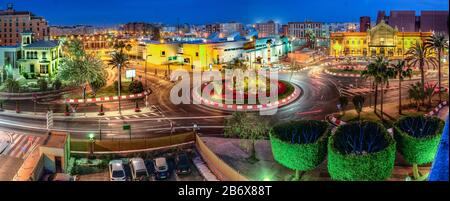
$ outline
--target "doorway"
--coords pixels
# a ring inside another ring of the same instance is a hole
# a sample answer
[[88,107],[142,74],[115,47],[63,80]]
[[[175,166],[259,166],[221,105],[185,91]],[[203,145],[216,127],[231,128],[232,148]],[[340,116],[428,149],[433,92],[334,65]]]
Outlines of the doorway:
[[56,173],[60,173],[64,172],[62,170],[62,158],[58,156],[55,156],[55,169]]

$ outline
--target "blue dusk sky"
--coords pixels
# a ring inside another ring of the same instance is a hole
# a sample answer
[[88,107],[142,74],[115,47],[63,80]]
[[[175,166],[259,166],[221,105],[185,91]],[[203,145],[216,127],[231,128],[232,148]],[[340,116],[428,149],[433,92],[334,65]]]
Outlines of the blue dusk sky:
[[2,2],[1,8],[5,10],[7,3],[13,3],[16,10],[24,10],[31,11],[37,15],[45,17],[52,25],[70,25],[79,24],[102,25],[114,25],[134,21],[157,22],[172,24],[177,23],[177,18],[182,23],[200,24],[218,22],[238,21],[245,23],[254,23],[272,19],[281,23],[286,23],[290,21],[302,21],[306,20],[326,22],[358,22],[360,16],[369,15],[374,22],[378,10],[386,10],[387,14],[391,10],[415,10],[417,16],[421,10],[448,10],[449,0],[292,0],[288,1],[284,0],[125,0],[10,0]]

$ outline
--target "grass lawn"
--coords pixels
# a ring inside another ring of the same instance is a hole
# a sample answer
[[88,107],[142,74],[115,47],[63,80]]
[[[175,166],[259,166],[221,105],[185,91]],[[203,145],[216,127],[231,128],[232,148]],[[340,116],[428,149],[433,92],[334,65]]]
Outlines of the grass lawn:
[[[127,139],[115,140],[107,139],[100,141],[95,141],[95,151],[113,151],[134,150],[145,149],[161,147],[193,141],[195,138],[194,134],[191,132],[189,133],[175,134],[171,137],[167,136],[155,138],[141,139],[132,139],[131,141]],[[88,141],[84,140],[71,140],[71,151],[88,151]]]
[[[87,94],[86,98],[104,97],[115,96],[117,95],[117,90],[114,84],[112,84],[97,91],[97,93],[95,97],[90,93]],[[122,82],[122,88],[121,95],[129,95],[132,93],[130,93],[128,88],[131,82]],[[76,93],[78,94],[70,94],[66,95],[66,98],[69,98],[78,99],[82,98],[82,94],[80,93]]]
[[[398,110],[398,102],[395,102],[384,104],[383,108],[385,123],[390,124],[397,119],[403,116],[419,115],[423,115],[434,109],[438,104],[438,99],[437,94],[433,99],[432,103],[432,107],[421,106],[419,111],[417,111],[416,107],[413,103],[412,105],[409,99],[402,99],[402,115],[399,115]],[[361,113],[361,119],[366,120],[373,121],[381,123],[380,118],[374,112],[372,107],[365,107]],[[334,116],[339,118],[345,122],[349,122],[358,120],[356,111],[353,109],[349,109],[351,110],[347,110],[344,116],[340,116],[338,112]],[[443,93],[442,100],[448,100],[448,95]],[[378,113],[380,113],[380,104],[377,108]]]

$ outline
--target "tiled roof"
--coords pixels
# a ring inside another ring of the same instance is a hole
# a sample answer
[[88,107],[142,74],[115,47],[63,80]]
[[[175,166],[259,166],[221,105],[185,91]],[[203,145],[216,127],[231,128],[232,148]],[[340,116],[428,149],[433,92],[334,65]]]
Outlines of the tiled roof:
[[40,40],[42,41],[38,41],[34,42],[31,44],[25,47],[28,48],[50,48],[55,47],[59,45],[59,42],[55,40],[51,40],[45,41],[47,40]]

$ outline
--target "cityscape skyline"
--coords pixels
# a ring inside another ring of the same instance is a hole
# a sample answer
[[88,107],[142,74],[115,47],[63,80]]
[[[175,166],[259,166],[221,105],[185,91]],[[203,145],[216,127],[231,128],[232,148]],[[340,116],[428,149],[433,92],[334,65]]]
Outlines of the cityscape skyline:
[[[379,10],[384,10],[388,13],[392,10],[412,10],[416,11],[416,15],[420,15],[420,11],[427,10],[448,10],[448,2],[439,0],[414,0],[414,2],[404,0],[400,0],[393,2],[372,2],[368,0],[360,1],[348,0],[340,3],[321,0],[310,2],[288,2],[292,5],[288,7],[286,3],[274,4],[267,0],[258,1],[258,4],[252,0],[247,0],[235,7],[233,3],[222,5],[217,2],[208,2],[204,0],[179,1],[177,0],[168,2],[156,1],[148,2],[141,0],[133,0],[125,4],[118,0],[109,1],[106,5],[104,1],[92,2],[85,0],[81,0],[77,2],[64,2],[52,0],[15,0],[7,2],[0,6],[1,10],[6,9],[8,3],[12,3],[15,10],[31,10],[28,8],[33,8],[32,12],[39,16],[45,15],[50,25],[57,25],[61,26],[81,24],[99,26],[111,26],[134,21],[151,22],[169,24],[187,23],[192,24],[205,24],[219,22],[227,22],[236,21],[248,24],[273,20],[279,23],[284,23],[296,21],[340,22],[358,22],[360,16],[370,16],[373,22]],[[327,10],[330,15],[322,15],[309,8],[314,8],[322,5],[327,2],[330,5],[323,8]],[[175,9],[176,12],[161,12],[165,9],[156,9],[164,6],[168,6]],[[202,9],[209,7],[220,6],[221,10],[228,11],[222,14],[213,9]],[[351,13],[354,15],[342,15],[336,10],[342,10],[343,13]],[[84,11],[82,15],[77,11],[81,9]],[[185,11],[192,10],[188,16]],[[127,12],[124,10],[133,10],[136,12]],[[205,15],[211,16],[207,18],[201,17]],[[171,13],[179,13],[177,16]],[[87,7],[88,3],[92,5]],[[46,5],[52,5],[50,8]],[[234,9],[226,9],[229,7]]]

